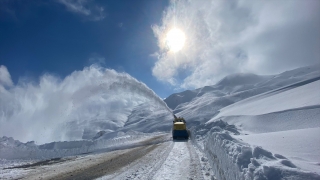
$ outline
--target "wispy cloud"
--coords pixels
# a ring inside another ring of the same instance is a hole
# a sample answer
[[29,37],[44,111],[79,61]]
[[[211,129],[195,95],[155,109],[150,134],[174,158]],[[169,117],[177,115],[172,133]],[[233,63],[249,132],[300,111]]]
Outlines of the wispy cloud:
[[92,0],[58,0],[57,2],[61,3],[61,4],[65,5],[68,10],[76,14],[80,15],[84,17],[88,20],[97,21],[101,20],[105,18],[105,15],[104,8],[101,6],[96,5]]
[[[265,0],[259,1],[229,0],[191,0],[187,1],[179,0],[172,0],[170,5],[163,15],[162,23],[153,27],[154,34],[158,38],[159,50],[159,56],[152,70],[154,76],[163,82],[167,82],[177,88],[194,88],[213,84],[226,75],[236,72],[251,72],[261,74],[277,73],[288,69],[311,64],[319,62],[320,56],[320,51],[318,50],[320,46],[319,34],[320,30],[320,1],[315,0],[299,1],[301,0],[283,1],[269,1]],[[174,26],[184,31],[186,35],[186,42],[184,48],[175,54],[167,51],[164,40],[167,32]]]
[[0,89],[2,85],[2,87],[10,87],[14,84],[13,83],[11,79],[11,77],[6,67],[2,65],[0,67]]

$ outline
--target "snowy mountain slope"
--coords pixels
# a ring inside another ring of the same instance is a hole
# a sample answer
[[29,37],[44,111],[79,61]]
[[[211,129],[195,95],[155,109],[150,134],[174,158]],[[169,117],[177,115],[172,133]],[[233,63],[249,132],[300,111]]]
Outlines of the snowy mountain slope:
[[[279,179],[283,178],[296,179],[320,179],[319,159],[313,157],[320,157],[320,152],[318,129],[320,125],[320,64],[296,69],[273,76],[266,76],[251,78],[252,74],[237,74],[226,77],[217,84],[206,89],[205,93],[200,93],[188,102],[180,103],[174,110],[177,115],[185,118],[189,124],[196,125],[192,129],[194,142],[206,153],[209,158],[214,171],[218,178],[235,179]],[[193,91],[199,92],[201,88]],[[280,141],[272,141],[276,138]],[[221,170],[226,172],[221,174]]]
[[[170,108],[175,107],[173,112],[179,116],[185,117],[187,119],[190,126],[196,125],[206,122],[216,115],[220,110],[239,101],[267,92],[278,89],[287,85],[301,81],[307,81],[311,78],[316,78],[320,76],[319,68],[317,69],[320,65],[301,68],[289,71],[273,76],[262,76],[251,74],[240,73],[227,76],[214,86],[207,86],[194,90],[189,90],[179,93],[173,94],[164,100]],[[170,131],[172,116],[164,110],[159,109],[159,106],[149,103],[144,103],[134,108],[128,117],[123,127],[117,128],[117,131],[125,131],[132,130],[144,132],[166,131]],[[312,85],[312,88],[308,91],[313,92],[317,85]],[[312,93],[308,93],[312,99]],[[289,97],[292,94],[288,94]],[[317,96],[314,100],[316,101]]]
[[[261,94],[278,90],[280,93],[280,89],[287,86],[287,91],[290,87],[294,87],[294,84],[299,85],[299,83],[309,83],[309,81],[313,81],[320,77],[320,64],[313,66],[300,68],[272,76],[260,76],[252,74],[235,74],[227,76],[214,86],[208,86],[191,91],[188,91],[188,95],[186,99],[182,98],[186,96],[186,92],[177,93],[170,96],[165,100],[169,107],[174,107],[176,108],[172,111],[179,116],[188,117],[189,122],[195,124],[203,123],[207,121],[217,114],[222,108],[242,100]],[[318,87],[313,87],[308,91],[313,91]]]
[[183,103],[191,101],[193,98],[197,96],[197,91],[194,91],[188,90],[183,92],[170,95],[169,97],[164,100],[164,101],[168,106],[169,108],[174,109],[180,104]]
[[266,133],[271,132],[284,131],[298,129],[305,129],[309,128],[320,127],[320,123],[319,119],[320,115],[319,107],[306,107],[299,109],[293,109],[285,111],[279,112],[275,112],[266,114],[258,115],[245,115],[227,116],[219,118],[226,122],[237,126],[238,129],[241,129],[244,134]]
[[188,103],[197,97],[201,97],[203,95],[207,93],[209,93],[217,97],[219,97],[224,96],[228,94],[246,90],[249,89],[253,89],[255,84],[262,81],[267,79],[270,76],[261,76],[253,74],[237,73],[239,74],[233,74],[228,76],[224,78],[215,85],[213,86],[205,86],[205,87],[193,90],[188,90],[180,93],[176,93],[171,95],[167,98],[164,100],[170,108],[174,110],[177,108],[179,109],[179,105],[183,104],[184,103]]
[[261,88],[257,88],[239,92],[232,94],[228,94],[223,96],[217,97],[215,92],[213,93],[209,92],[199,97],[194,98],[191,102],[187,103],[181,104],[172,112],[176,113],[179,116],[188,117],[188,120],[192,122],[193,123],[204,123],[210,119],[219,112],[220,109],[241,100],[264,92],[269,90],[271,89],[267,87],[263,87]]
[[310,83],[301,82],[294,85],[294,89],[293,86],[288,86],[292,88],[280,88],[279,90],[270,92],[252,97],[229,106],[220,110],[219,116],[232,115],[252,115],[265,114],[273,112],[282,111],[290,109],[294,109],[304,107],[311,107],[320,105],[320,91],[319,93],[320,85],[320,78],[315,78],[314,81],[306,81]]
[[[288,71],[275,76],[261,76],[250,74],[237,74],[228,76],[215,85],[175,94],[170,96],[166,100],[170,108],[175,106],[174,113],[185,118],[188,126],[192,132],[192,142],[199,148],[200,156],[209,163],[216,178],[223,179],[320,179],[319,164],[319,145],[315,142],[319,142],[320,112],[319,88],[320,66],[316,65]],[[89,128],[85,122],[75,121],[70,127],[80,126],[85,131],[73,132],[81,134],[85,140],[48,143],[38,147],[34,142],[24,143],[8,138],[3,138],[0,148],[5,149],[6,154],[12,158],[30,158],[61,157],[99,150],[110,147],[131,147],[126,144],[138,143],[147,136],[152,138],[153,134],[147,135],[141,132],[170,132],[172,125],[172,115],[158,103],[151,101],[144,101],[129,108],[117,111],[122,118],[121,122],[106,115],[103,119],[99,117],[91,119],[91,125],[96,124],[96,128]],[[100,120],[107,120],[109,125],[101,124]],[[168,164],[164,163],[163,168],[168,169]],[[182,152],[181,159],[187,158]]]
[[317,65],[304,67],[284,72],[277,75],[272,75],[264,76],[252,74],[239,73],[230,75],[224,78],[215,85],[211,86],[207,86],[198,89],[185,91],[180,93],[176,93],[171,95],[164,100],[170,108],[174,110],[174,112],[179,112],[189,103],[196,99],[196,97],[200,97],[206,93],[210,93],[216,97],[222,97],[228,95],[234,95],[235,93],[246,92],[244,96],[238,95],[241,100],[251,96],[255,95],[275,89],[311,79],[320,77],[320,64],[315,64]]
[[277,75],[275,75],[270,79],[265,81],[258,84],[260,86],[274,86],[281,87],[296,83],[297,82],[304,81],[306,80],[315,78],[320,77],[320,64],[315,64],[315,65],[303,67],[287,71],[284,72]]
[[[300,168],[304,170],[320,173],[318,165],[320,159],[314,157],[320,157],[320,147],[319,143],[320,113],[320,95],[318,90],[320,89],[320,80],[314,79],[306,83],[300,82],[289,88],[281,88],[281,90],[273,91],[237,102],[220,110],[220,113],[209,121],[207,123],[213,122],[219,119],[234,125],[243,133],[248,136],[234,136],[234,138],[243,140],[252,145],[260,146],[272,152],[283,155]],[[283,141],[274,141],[278,139]]]
[[234,86],[250,84],[255,84],[266,80],[269,79],[269,76],[260,76],[255,74],[249,73],[234,73],[236,74],[232,74],[228,76],[227,76],[218,82],[216,85],[221,86]]

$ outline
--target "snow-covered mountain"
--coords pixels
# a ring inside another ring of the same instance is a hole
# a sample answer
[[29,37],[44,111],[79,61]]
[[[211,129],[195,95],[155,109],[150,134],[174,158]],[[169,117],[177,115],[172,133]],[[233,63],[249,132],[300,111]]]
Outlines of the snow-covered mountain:
[[279,179],[283,178],[302,179],[319,179],[319,176],[308,173],[315,172],[319,174],[320,152],[320,104],[320,64],[296,69],[272,76],[260,76],[252,74],[235,74],[227,76],[215,85],[174,94],[168,97],[165,101],[177,115],[185,118],[189,124],[193,125],[193,140],[207,155],[218,179]]
[[[229,75],[214,85],[173,94],[164,100],[177,116],[181,116],[185,118],[190,129],[192,142],[206,155],[215,175],[219,179],[320,179],[319,165],[320,161],[320,110],[320,64],[304,67],[288,71],[275,75],[258,75],[241,73]],[[102,127],[98,119],[96,127],[83,132],[83,140],[66,142],[55,142],[37,146],[34,142],[22,143],[11,138],[3,137],[0,141],[0,147],[3,151],[1,158],[9,157],[14,159],[15,155],[19,158],[29,158],[20,154],[32,154],[35,158],[58,157],[62,154],[70,155],[106,148],[113,146],[118,146],[117,142],[138,141],[145,133],[170,132],[172,124],[172,116],[161,104],[151,101],[142,103],[122,113],[121,123],[115,118],[104,117],[112,120],[107,127]],[[79,129],[85,129],[85,124]],[[96,123],[90,123],[91,127]]]
[[[288,166],[284,165],[288,161],[303,170],[320,173],[318,169],[318,165],[320,161],[320,147],[317,142],[320,142],[320,90],[320,64],[312,66],[304,67],[288,71],[275,75],[261,76],[253,74],[233,74],[224,78],[215,85],[173,94],[164,100],[177,116],[183,116],[187,121],[189,127],[193,128],[194,140],[203,150],[212,153],[212,149],[216,149],[218,144],[210,142],[226,132],[231,132],[231,134],[240,134],[228,139],[221,138],[221,142],[235,142],[244,140],[244,142],[234,143],[233,148],[254,148],[249,152],[259,151],[253,147],[260,146],[266,149],[260,150],[268,152],[278,153],[285,157],[285,161],[276,157],[277,155],[270,157],[268,161],[259,162],[260,164],[269,163],[273,163],[282,168],[275,170],[283,173]],[[130,129],[134,129],[139,131],[143,131],[155,129],[169,130],[171,121],[166,120],[161,123],[157,122],[170,118],[170,116],[159,116],[159,112],[155,114],[153,110],[146,111],[150,106],[147,105],[136,108],[130,116],[128,122],[132,122],[133,124],[128,123]],[[254,168],[254,172],[246,172],[248,176],[261,173],[263,165]],[[242,170],[249,167],[251,156],[248,156],[245,164],[240,164],[239,166],[243,165]],[[222,129],[215,136],[207,132],[211,131],[215,132],[217,126]],[[234,152],[233,156],[241,156],[241,150],[238,152]],[[226,154],[229,150],[224,148],[215,150],[225,151]],[[223,167],[216,167],[216,173]],[[233,157],[227,161],[234,161]],[[299,178],[306,176],[300,174]],[[279,141],[273,141],[273,139],[279,139]],[[219,157],[223,160],[227,157]],[[310,155],[303,155],[305,152]],[[222,152],[221,156],[226,156]],[[262,152],[261,156],[266,156]],[[217,164],[215,161],[211,164]]]
[[[248,179],[258,179],[263,177],[269,179],[291,178],[296,179],[319,179],[319,177],[308,172],[315,172],[319,174],[320,140],[320,64],[304,67],[271,76],[259,76],[251,74],[235,74],[226,77],[215,85],[193,90],[193,96],[189,97],[190,92],[184,92],[171,95],[165,100],[178,116],[182,116],[194,124],[202,124],[194,127],[194,140],[199,147],[205,151],[211,161],[212,168],[220,179],[240,179],[244,177]],[[191,101],[183,100],[184,95]],[[226,170],[221,175],[221,169]],[[240,171],[233,169],[239,167]]]
[[[265,76],[248,73],[238,73],[227,76],[214,85],[193,90],[189,90],[179,93],[172,94],[164,100],[168,106],[172,109],[174,113],[187,119],[190,127],[197,124],[205,123],[217,114],[218,114],[221,109],[248,98],[297,83],[302,83],[315,80],[320,77],[320,64],[314,66],[304,67],[285,72],[277,75],[265,75]],[[112,118],[110,122],[105,119],[101,120],[97,120],[97,123],[91,123],[90,129],[98,129],[95,131],[84,131],[83,139],[92,139],[101,129],[107,132],[103,135],[106,137],[114,137],[119,132],[126,132],[130,130],[141,132],[156,132],[161,131],[168,132],[171,130],[172,120],[172,115],[162,107],[152,102],[146,102],[135,107],[134,109],[127,111],[125,116],[118,123],[117,118]],[[108,123],[107,127],[103,129],[101,123]],[[97,128],[93,128],[91,127],[96,124]]]
[[312,66],[304,67],[284,72],[277,75],[259,76],[261,75],[239,73],[230,75],[224,78],[215,85],[211,86],[205,86],[205,87],[193,90],[189,90],[179,93],[172,94],[164,100],[171,109],[180,116],[187,117],[190,121],[203,123],[209,120],[213,116],[222,108],[250,97],[291,85],[296,86],[293,84],[300,83],[302,84],[318,80],[320,76],[320,64]]

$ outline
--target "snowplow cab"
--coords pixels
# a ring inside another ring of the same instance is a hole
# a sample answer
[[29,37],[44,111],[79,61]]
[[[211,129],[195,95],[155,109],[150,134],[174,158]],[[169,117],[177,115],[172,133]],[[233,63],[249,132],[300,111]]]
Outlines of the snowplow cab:
[[174,114],[174,119],[173,123],[172,134],[173,139],[187,139],[189,138],[189,134],[187,130],[186,124],[186,120],[185,122],[184,118],[181,117],[177,118]]

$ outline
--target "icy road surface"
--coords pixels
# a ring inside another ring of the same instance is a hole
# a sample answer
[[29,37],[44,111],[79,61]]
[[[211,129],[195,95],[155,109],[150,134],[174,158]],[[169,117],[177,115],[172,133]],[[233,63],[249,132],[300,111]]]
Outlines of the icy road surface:
[[131,148],[127,149],[116,150],[111,152],[96,153],[85,155],[54,160],[45,162],[41,165],[37,164],[20,167],[17,167],[10,169],[10,174],[5,174],[4,179],[61,179],[59,180],[66,179],[207,179],[211,178],[210,169],[201,170],[201,166],[204,162],[200,161],[197,151],[190,141],[172,141],[171,137],[167,135],[161,135],[152,137],[137,144]]

